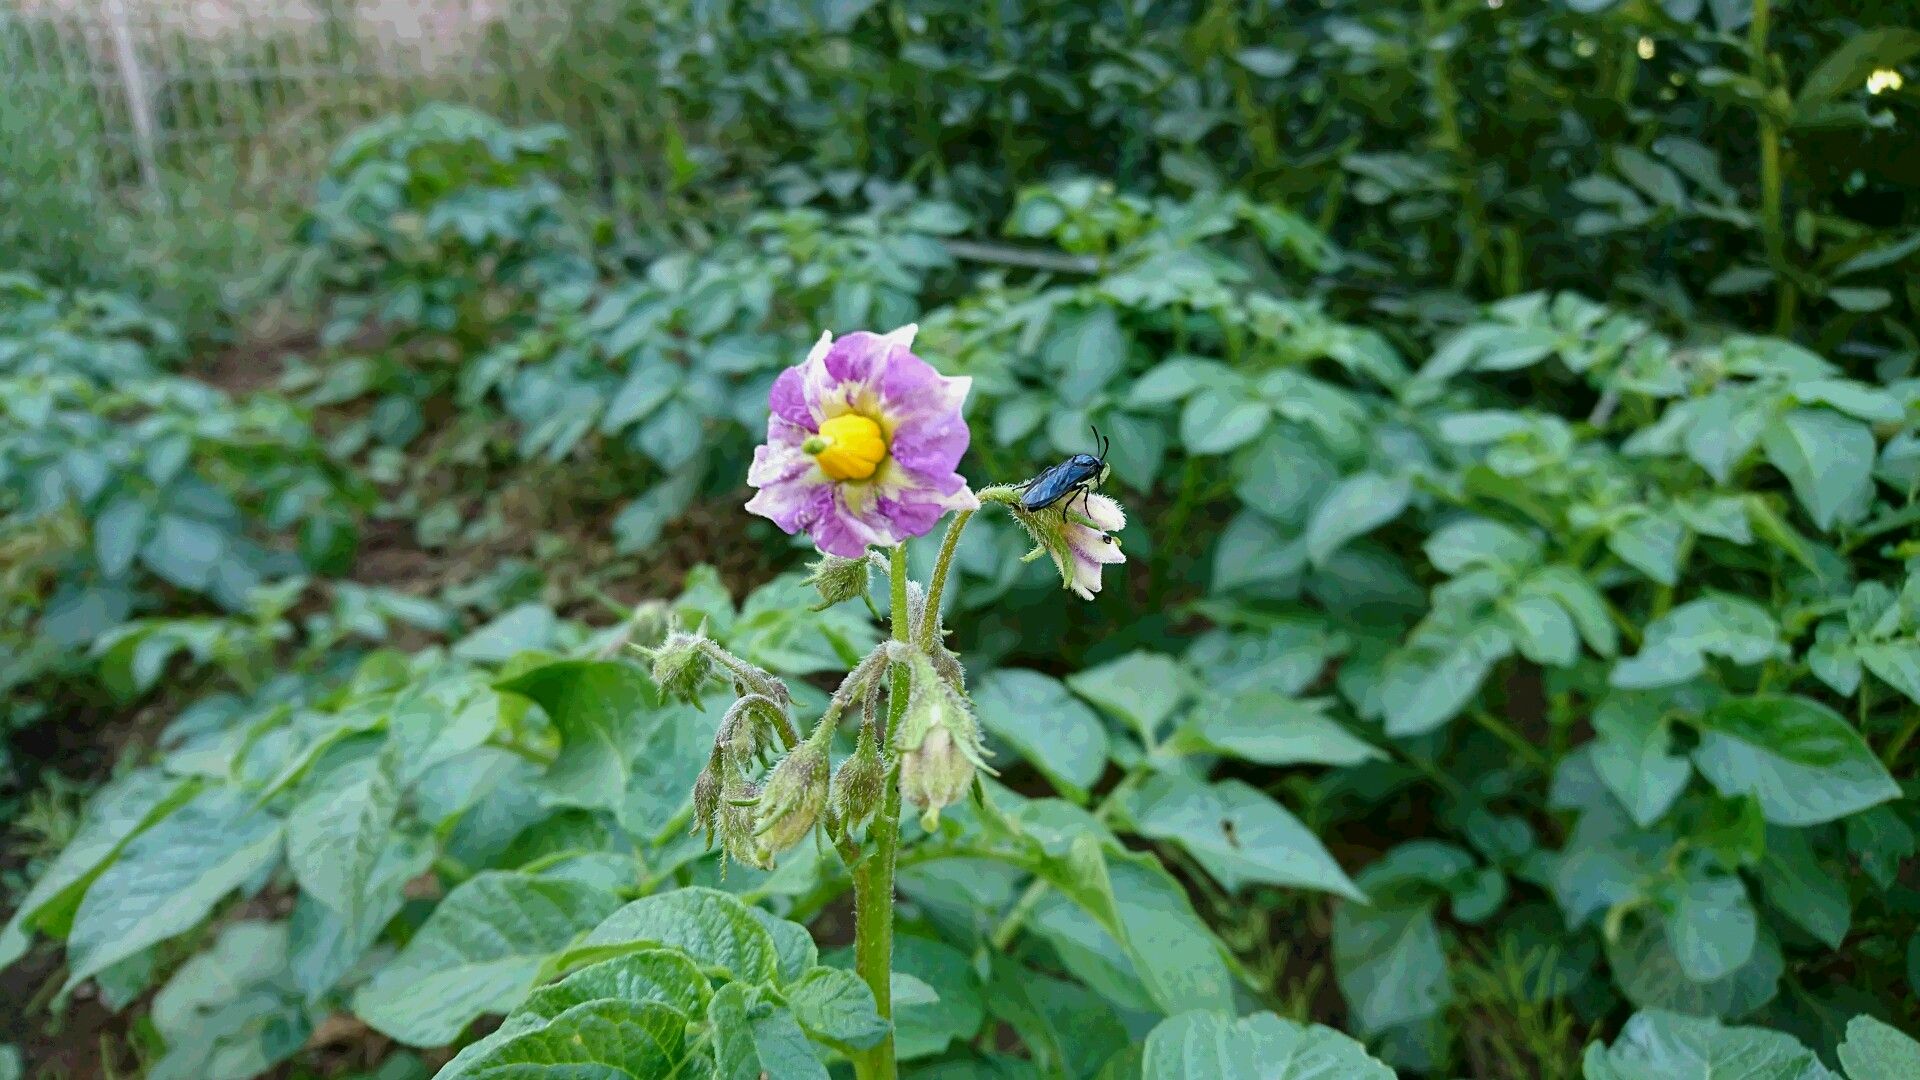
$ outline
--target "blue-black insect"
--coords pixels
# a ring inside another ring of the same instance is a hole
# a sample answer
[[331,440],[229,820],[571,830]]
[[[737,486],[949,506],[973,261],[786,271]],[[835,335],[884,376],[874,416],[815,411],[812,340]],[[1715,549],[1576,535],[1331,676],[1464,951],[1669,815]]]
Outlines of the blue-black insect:
[[1105,479],[1108,442],[1095,428],[1093,433],[1100,456],[1082,453],[1073,455],[1064,462],[1051,466],[1021,486],[1020,506],[1024,511],[1035,512],[1051,506],[1063,499],[1067,500],[1062,512],[1071,511],[1073,497],[1079,496],[1083,501]]

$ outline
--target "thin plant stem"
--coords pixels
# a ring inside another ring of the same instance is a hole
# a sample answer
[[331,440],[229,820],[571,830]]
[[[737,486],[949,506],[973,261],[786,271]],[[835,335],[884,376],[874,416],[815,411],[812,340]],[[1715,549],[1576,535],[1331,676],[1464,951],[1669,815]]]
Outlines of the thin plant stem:
[[930,651],[938,639],[942,598],[951,563],[960,536],[975,511],[962,511],[955,516],[946,533],[930,580],[918,635],[920,648]]
[[[1791,331],[1797,306],[1797,291],[1790,277],[1786,251],[1786,229],[1784,221],[1783,168],[1780,123],[1764,106],[1758,110],[1762,208],[1761,222],[1767,255],[1777,280],[1777,304],[1775,332],[1784,336]],[[1752,16],[1749,26],[1748,48],[1751,76],[1764,87],[1771,82],[1769,67],[1770,0],[1754,0]]]
[[[872,992],[880,1018],[891,1020],[891,964],[894,888],[901,803],[896,766],[885,787],[884,807],[870,830],[874,850],[854,871],[856,928],[855,955],[857,971]],[[908,564],[904,545],[893,548],[890,565],[892,640],[905,644],[910,640],[910,615],[907,602]],[[893,1080],[898,1075],[891,1029],[878,1044],[853,1056],[857,1080]],[[910,690],[909,667],[903,662],[895,662],[892,673],[887,738],[890,742],[904,715]]]

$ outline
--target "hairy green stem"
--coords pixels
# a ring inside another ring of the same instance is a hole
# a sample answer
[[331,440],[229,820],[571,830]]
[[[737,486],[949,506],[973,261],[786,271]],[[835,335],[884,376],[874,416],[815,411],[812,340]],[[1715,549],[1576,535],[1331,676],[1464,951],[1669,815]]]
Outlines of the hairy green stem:
[[[890,987],[894,889],[901,802],[896,768],[885,787],[884,807],[871,828],[872,852],[854,871],[856,928],[855,953],[857,971],[872,992],[880,1016],[890,1021],[892,1013]],[[908,566],[905,546],[900,544],[892,549],[890,566],[892,639],[903,644],[909,641],[910,617],[907,600]],[[876,1045],[853,1056],[857,1080],[894,1080],[897,1074],[892,1031]],[[904,715],[910,690],[910,676],[907,664],[893,664],[887,737],[890,742]]]
[[929,583],[925,605],[917,637],[920,648],[930,651],[939,638],[940,612],[943,594],[952,559],[960,536],[975,511],[962,511],[955,516],[946,533]]
[[791,696],[784,683],[770,673],[741,659],[711,640],[702,638],[699,646],[702,652],[720,666],[724,668],[752,692],[766,698],[780,707],[776,712],[777,729],[786,750],[797,746],[800,740],[798,731],[785,711]]

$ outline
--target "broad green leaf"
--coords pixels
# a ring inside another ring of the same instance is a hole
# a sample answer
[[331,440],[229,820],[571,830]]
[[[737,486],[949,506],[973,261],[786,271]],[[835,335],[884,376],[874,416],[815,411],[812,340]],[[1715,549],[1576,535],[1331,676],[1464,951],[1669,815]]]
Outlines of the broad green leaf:
[[1226,453],[1255,440],[1267,427],[1273,417],[1272,407],[1263,401],[1249,399],[1239,392],[1228,390],[1203,390],[1188,399],[1182,411],[1180,429],[1181,440],[1189,452],[1196,455],[1210,455]]
[[777,959],[777,982],[784,985],[798,980],[819,963],[818,949],[811,935],[804,926],[773,915],[758,906],[748,905],[746,910],[767,932],[774,946]]
[[1907,640],[1856,644],[1852,650],[1864,667],[1915,702],[1920,704],[1920,641]]
[[690,1059],[686,1038],[687,1016],[659,1002],[604,999],[577,1005],[547,1023],[486,1046],[482,1053],[457,1058],[438,1074],[438,1080],[604,1080],[653,1080],[680,1075],[699,1075],[685,1071]]
[[761,1000],[757,990],[738,982],[726,985],[714,995],[707,1016],[711,1028],[716,1080],[770,1080],[773,1076],[798,1080],[826,1080],[828,1075],[790,1011]]
[[69,935],[74,915],[86,891],[129,840],[186,801],[196,789],[188,779],[168,776],[153,768],[133,772],[104,786],[89,804],[77,830],[59,854],[35,880],[0,936],[0,968],[6,968],[27,950],[29,929],[61,939]]
[[1091,402],[1097,394],[1107,389],[1128,364],[1128,340],[1115,307],[1101,305],[1057,314],[1047,340],[1041,346],[1040,360],[1054,373],[1057,380],[1055,387],[1062,401],[1077,407]]
[[140,551],[141,561],[158,576],[181,589],[204,591],[209,589],[221,564],[232,557],[226,532],[218,525],[182,514],[162,513],[152,535]]
[[1231,977],[1216,938],[1196,914],[1185,891],[1150,854],[1116,851],[1092,831],[1083,831],[1068,844],[1066,857],[1043,868],[1052,884],[1085,909],[1118,944],[1133,966],[1135,975],[1159,1008],[1169,1014],[1194,1005],[1226,1010],[1232,1001]]
[[[1754,393],[1730,388],[1723,388],[1698,400],[1692,409],[1684,441],[1686,453],[1720,485],[1728,484],[1737,469],[1759,442],[1772,413]],[[1689,406],[1682,404],[1669,409],[1668,416],[1675,416]]]
[[429,839],[405,834],[392,834],[364,890],[357,918],[352,921],[306,893],[297,898],[289,922],[289,957],[294,983],[310,1002],[335,988],[376,942],[383,929],[405,904],[404,887],[430,868],[437,851]]
[[1217,594],[1244,590],[1293,596],[1299,593],[1301,572],[1306,568],[1305,543],[1258,513],[1243,510],[1228,522],[1215,543],[1211,579],[1212,591]]
[[1794,696],[1761,695],[1727,700],[1701,717],[1702,738],[1693,755],[1696,767],[1722,793],[1730,796],[1751,793],[1757,797],[1768,821],[1780,825],[1812,825],[1838,819],[1899,796],[1899,788],[1860,735],[1838,713],[1812,700]]
[[[1811,379],[1795,382],[1792,393],[1802,402],[1827,405],[1843,413],[1873,424],[1897,424],[1905,418],[1905,410],[1898,396],[1884,389],[1845,379]],[[1920,236],[1915,236],[1915,242],[1920,244]]]
[[1499,627],[1483,624],[1444,644],[1412,646],[1391,654],[1381,669],[1379,692],[1388,735],[1411,736],[1433,731],[1457,715],[1472,700],[1494,665],[1512,653],[1512,638]]
[[1067,973],[1117,1008],[1149,1014],[1158,1010],[1150,994],[1134,971],[1132,962],[1121,943],[1090,910],[1054,889],[1044,893],[1027,924],[1049,945]]
[[1091,1076],[1134,1041],[1112,1003],[1081,986],[1034,972],[1005,955],[992,956],[992,977],[986,997],[992,1015],[1011,1024],[1041,1075]]
[[556,792],[565,793],[565,804],[592,808],[619,809],[623,803],[632,769],[631,760],[661,703],[645,673],[634,664],[612,661],[568,661],[537,667],[501,684],[499,689],[528,696],[545,710],[561,737],[561,748],[547,775]]
[[1337,905],[1333,927],[1333,961],[1337,982],[1351,1010],[1355,1028],[1362,1033],[1373,1033],[1433,1016],[1453,999],[1446,957],[1434,918],[1434,901],[1421,903],[1371,907],[1352,902]]
[[384,768],[375,768],[368,777],[335,790],[319,790],[296,806],[287,822],[288,863],[300,887],[350,922],[358,921],[370,879],[386,845],[399,802],[399,793]]
[[1067,684],[1077,694],[1104,710],[1128,722],[1150,746],[1157,741],[1160,727],[1185,697],[1185,690],[1179,665],[1171,658],[1157,653],[1136,651],[1102,665],[1068,677]]
[[1585,1080],[1836,1080],[1840,1080],[1822,1065],[1815,1055],[1786,1034],[1758,1028],[1725,1027],[1716,1021],[1651,1009],[1634,1015],[1610,1047],[1596,1042],[1588,1046],[1584,1061]]
[[1811,519],[1823,530],[1830,530],[1837,522],[1857,520],[1867,509],[1873,490],[1872,471],[1877,450],[1872,431],[1865,423],[1828,409],[1802,409],[1792,410],[1769,425],[1761,439],[1769,461],[1786,476]]
[[1245,452],[1235,457],[1235,493],[1243,504],[1271,521],[1298,530],[1321,494],[1341,477],[1337,462],[1310,432],[1289,424],[1278,424]]
[[1864,668],[1844,626],[1835,621],[1821,623],[1817,631],[1815,643],[1807,650],[1805,659],[1812,673],[1837,693],[1850,698],[1859,688]]
[[1697,1015],[1739,1018],[1761,1007],[1776,996],[1785,964],[1777,941],[1765,927],[1760,930],[1749,961],[1728,976],[1705,983],[1687,977],[1659,919],[1639,919],[1607,943],[1606,955],[1617,985],[1626,998],[1640,1008],[1660,1008]]
[[1299,699],[1283,693],[1255,689],[1197,706],[1188,725],[1176,739],[1176,748],[1184,749],[1187,738],[1197,742],[1200,748],[1267,765],[1311,764],[1350,765],[1386,757],[1385,752],[1356,736],[1326,714],[1327,702]]
[[151,512],[145,503],[134,497],[124,497],[107,506],[94,521],[93,527],[95,556],[103,573],[110,578],[118,578],[127,571],[145,540]]
[[695,886],[643,898],[614,911],[595,927],[576,952],[583,956],[604,956],[637,949],[664,947],[683,951],[704,966],[722,969],[738,980],[753,984],[773,981],[780,963],[773,938],[744,903],[732,895]]
[[1838,1057],[1850,1080],[1897,1080],[1901,1078],[1920,1077],[1920,1042],[1903,1032],[1873,1017],[1864,1015],[1856,1017],[1848,1023],[1845,1038],[1837,1049]]
[[985,728],[1035,766],[1063,792],[1081,801],[1105,772],[1109,750],[1107,732],[1098,715],[1071,694],[1059,681],[1037,672],[1006,668],[989,673],[972,691],[976,714]]
[[1617,662],[1609,678],[1615,687],[1641,689],[1675,685],[1694,679],[1706,670],[1705,656],[1716,656],[1747,666],[1787,654],[1780,637],[1780,626],[1766,609],[1748,600],[1724,595],[1711,595],[1682,604],[1648,626],[1640,653]]
[[1805,831],[1774,826],[1767,828],[1766,855],[1758,870],[1761,885],[1771,906],[1831,948],[1838,949],[1846,937],[1851,921],[1851,899],[1845,875],[1838,867],[1820,861]]
[[1214,1013],[1187,1012],[1163,1020],[1147,1037],[1142,1073],[1143,1080],[1306,1080],[1393,1080],[1395,1072],[1369,1055],[1361,1044],[1346,1035],[1319,1025],[1303,1026],[1264,1012],[1236,1021]]
[[450,1044],[475,1019],[486,1013],[503,1013],[521,1003],[550,959],[617,906],[617,898],[603,890],[567,880],[541,878],[519,873],[488,871],[462,882],[439,904],[403,950],[354,995],[353,1011],[371,1026],[407,1045],[426,1047]]
[[1150,408],[1172,404],[1205,387],[1230,385],[1235,376],[1231,369],[1217,361],[1187,356],[1175,356],[1162,361],[1133,381],[1128,388],[1128,404],[1135,408]]
[[1511,636],[1520,653],[1528,659],[1543,666],[1568,667],[1579,657],[1580,639],[1573,619],[1558,601],[1548,596],[1523,594],[1509,598],[1501,604],[1501,609],[1509,618]]
[[1656,582],[1665,585],[1675,585],[1679,579],[1680,565],[1686,532],[1685,527],[1675,517],[1665,514],[1644,513],[1634,517],[1608,534],[1607,545],[1614,554]]
[[283,832],[280,820],[253,807],[253,797],[236,789],[221,788],[203,791],[127,843],[117,859],[90,884],[76,911],[68,940],[69,988],[140,951],[200,925],[227,894],[262,877],[279,859]]
[[1689,876],[1672,894],[1664,926],[1670,946],[1685,975],[1696,982],[1710,982],[1730,975],[1753,956],[1759,921],[1740,878],[1729,876]]
[[1575,568],[1566,566],[1550,566],[1537,571],[1521,584],[1521,592],[1536,592],[1552,597],[1566,609],[1589,648],[1602,657],[1612,657],[1617,652],[1618,632],[1610,616],[1605,600],[1589,579]]
[[1308,555],[1313,564],[1321,565],[1349,541],[1367,534],[1393,520],[1405,510],[1411,499],[1413,487],[1405,477],[1392,477],[1370,472],[1347,477],[1332,489],[1315,509],[1307,524],[1305,538]]
[[483,662],[500,662],[508,660],[520,652],[552,647],[560,622],[552,610],[540,604],[529,602],[510,609],[466,636],[453,646],[453,652],[460,657]]
[[152,1025],[165,1040],[166,1050],[143,1074],[149,1080],[253,1080],[300,1050],[312,1028],[308,1012],[287,980],[287,926],[243,920],[224,927],[212,948],[187,960],[152,999]]
[[802,1028],[814,1035],[858,1049],[865,1049],[878,1043],[891,1026],[879,1016],[873,994],[864,981],[849,970],[823,966],[814,968],[786,991],[788,1004]]
[[1902,863],[1920,851],[1920,840],[1894,806],[1882,805],[1848,817],[1844,823],[1847,848],[1864,872],[1883,890],[1891,888]]
[[1310,830],[1269,795],[1236,780],[1207,785],[1182,777],[1163,775],[1150,778],[1130,800],[1129,812],[1139,833],[1150,838],[1178,842],[1229,890],[1251,883],[1319,889],[1357,901],[1365,898]]
[[497,1048],[515,1037],[544,1028],[577,1007],[596,1002],[616,1001],[632,1006],[655,1004],[666,1006],[683,1017],[704,1015],[711,992],[707,979],[684,954],[665,950],[653,950],[630,954],[584,968],[555,983],[533,990],[496,1031],[463,1049],[438,1075],[436,1080],[463,1080],[476,1074],[472,1070],[481,1066],[497,1069],[506,1063],[497,1053]]
[[1455,575],[1474,567],[1486,567],[1514,571],[1525,568],[1538,560],[1540,552],[1539,544],[1532,538],[1505,524],[1480,518],[1469,518],[1453,522],[1433,532],[1423,544],[1423,550],[1435,568],[1446,574]]
[[1644,828],[1661,818],[1683,791],[1692,771],[1687,757],[1670,753],[1671,735],[1669,725],[1661,715],[1658,703],[1641,696],[1615,693],[1594,712],[1592,722],[1597,735],[1590,758],[1600,778],[1618,798],[1634,822]]

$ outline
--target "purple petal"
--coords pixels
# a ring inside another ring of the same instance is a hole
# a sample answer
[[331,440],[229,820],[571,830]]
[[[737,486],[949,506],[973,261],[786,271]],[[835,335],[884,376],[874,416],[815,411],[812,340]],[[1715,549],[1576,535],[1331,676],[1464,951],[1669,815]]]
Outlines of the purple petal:
[[899,356],[911,356],[910,347],[918,327],[910,324],[885,334],[876,334],[869,331],[855,331],[835,340],[824,355],[822,365],[828,377],[837,383],[855,383],[867,386],[876,386],[879,377],[888,369],[890,359]]
[[831,499],[809,526],[809,533],[823,552],[845,558],[860,558],[870,545],[888,546],[899,541],[884,528],[885,522],[880,522],[881,528],[877,528],[854,513],[846,504],[843,491],[835,489]]
[[783,370],[775,381],[770,391],[769,404],[773,416],[811,432],[818,430],[818,421],[805,393],[805,380],[802,365]]
[[[822,499],[830,503],[833,491],[830,484],[821,476],[817,482],[809,482],[806,478],[767,483],[744,506],[748,511],[770,519],[786,533],[795,534],[805,529],[820,515]],[[756,451],[756,467],[765,448]]]
[[757,447],[747,477],[750,486],[761,487],[794,481],[812,474],[818,484],[827,482],[827,478],[817,470],[815,460],[801,449],[805,431],[776,418],[770,418],[768,444]]
[[972,383],[969,377],[942,377],[931,365],[909,352],[896,352],[882,374],[877,388],[880,405],[892,427],[890,450],[903,466],[929,480],[952,473],[968,448],[970,435],[961,410]]

